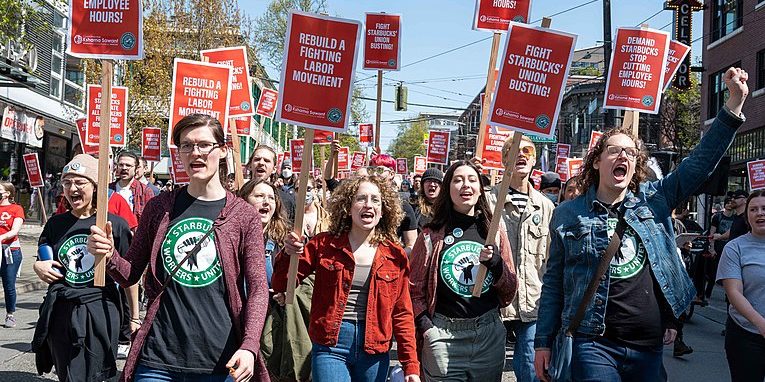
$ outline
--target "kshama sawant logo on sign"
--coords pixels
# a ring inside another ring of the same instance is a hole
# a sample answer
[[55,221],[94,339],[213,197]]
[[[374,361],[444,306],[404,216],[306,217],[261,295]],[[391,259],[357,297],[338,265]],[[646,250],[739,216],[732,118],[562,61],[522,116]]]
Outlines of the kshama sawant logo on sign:
[[143,29],[142,2],[138,0],[70,0],[69,5],[68,34],[67,53],[75,57],[89,58],[138,60],[143,58]]

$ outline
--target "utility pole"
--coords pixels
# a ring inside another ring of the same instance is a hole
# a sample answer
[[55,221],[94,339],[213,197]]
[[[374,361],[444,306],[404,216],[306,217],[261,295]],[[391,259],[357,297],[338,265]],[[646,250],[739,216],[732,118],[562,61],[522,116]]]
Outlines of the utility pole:
[[[603,80],[604,88],[609,75],[609,68],[612,51],[611,18],[611,11],[610,0],[603,0],[603,12],[604,56],[604,76]],[[604,126],[606,129],[615,127],[614,116],[614,111],[611,109],[604,109]]]

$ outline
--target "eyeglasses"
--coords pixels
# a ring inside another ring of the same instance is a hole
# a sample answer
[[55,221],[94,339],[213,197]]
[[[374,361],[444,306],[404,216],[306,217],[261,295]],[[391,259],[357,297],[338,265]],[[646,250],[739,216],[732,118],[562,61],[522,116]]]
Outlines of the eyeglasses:
[[385,173],[387,171],[393,172],[393,170],[387,167],[383,166],[369,166],[365,168],[370,175],[381,175]]
[[633,160],[638,156],[639,152],[638,148],[632,147],[626,147],[611,145],[606,145],[606,149],[609,156],[617,156],[621,155],[621,152],[624,151],[629,159]]
[[63,188],[66,189],[70,189],[73,185],[76,189],[80,190],[84,189],[90,182],[85,180],[81,181],[77,181],[65,180],[61,182]]
[[181,143],[178,147],[179,152],[185,154],[192,153],[195,149],[198,149],[199,153],[203,155],[206,155],[216,148],[222,146],[222,144],[211,142],[200,142],[198,143]]

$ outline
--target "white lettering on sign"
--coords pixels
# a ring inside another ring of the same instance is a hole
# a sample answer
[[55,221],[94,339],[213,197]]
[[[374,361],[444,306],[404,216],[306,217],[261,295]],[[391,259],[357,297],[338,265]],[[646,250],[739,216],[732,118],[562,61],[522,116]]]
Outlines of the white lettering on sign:
[[83,0],[83,7],[88,10],[88,20],[92,23],[122,23],[124,20],[124,11],[130,10],[130,0]]
[[345,78],[334,76],[335,66],[334,64],[342,62],[343,55],[342,52],[346,50],[346,44],[345,40],[340,40],[323,36],[319,36],[306,33],[300,33],[299,38],[299,45],[300,57],[304,57],[303,70],[293,70],[292,79],[299,82],[327,87],[338,88],[342,87]]
[[629,53],[629,60],[623,63],[622,67],[618,71],[618,77],[621,81],[621,86],[626,87],[645,89],[649,81],[653,81],[653,75],[651,72],[651,65],[645,63],[649,56],[659,56],[660,49],[656,47],[656,39],[634,36],[627,37],[627,44],[621,46],[621,53]]
[[548,74],[558,75],[563,68],[563,64],[549,61],[552,49],[531,45],[527,45],[523,55],[513,54],[509,54],[507,58],[507,64],[519,67],[519,74],[517,79],[511,79],[509,82],[509,89],[516,91],[549,98],[551,94],[551,88],[547,85]]

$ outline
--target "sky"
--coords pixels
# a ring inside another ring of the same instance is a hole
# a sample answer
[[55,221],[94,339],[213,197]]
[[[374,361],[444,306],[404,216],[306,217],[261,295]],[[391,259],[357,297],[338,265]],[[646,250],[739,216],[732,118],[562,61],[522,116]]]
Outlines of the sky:
[[[401,71],[384,72],[383,100],[394,100],[395,85],[401,80],[408,89],[408,102],[448,107],[465,108],[485,85],[491,46],[491,32],[472,30],[475,2],[470,0],[327,0],[329,15],[364,21],[366,11],[402,14],[402,28]],[[531,0],[531,20],[538,26],[542,17],[553,15],[579,5],[586,4],[576,9],[552,17],[551,28],[578,35],[577,49],[601,45],[603,37],[602,0]],[[664,0],[611,0],[612,29],[622,26],[637,27],[646,20],[649,27],[671,31],[672,11],[662,11]],[[395,112],[391,103],[382,103],[381,144],[384,151],[397,134],[398,121],[413,117],[422,112],[454,112],[433,107],[409,106],[407,112]],[[362,69],[362,57],[358,57],[357,84],[363,91],[365,96],[372,98],[376,97],[376,71]],[[271,0],[238,0],[241,9],[250,16],[260,17]],[[693,39],[700,38],[702,34],[702,11],[694,14]],[[701,40],[692,45],[691,57],[694,62],[701,60]],[[374,123],[376,106],[374,101],[365,101],[370,123]],[[271,77],[278,80],[280,73],[268,64],[264,57],[259,57]],[[416,63],[420,60],[483,39],[482,41],[435,58]],[[507,41],[503,33],[500,52]]]

